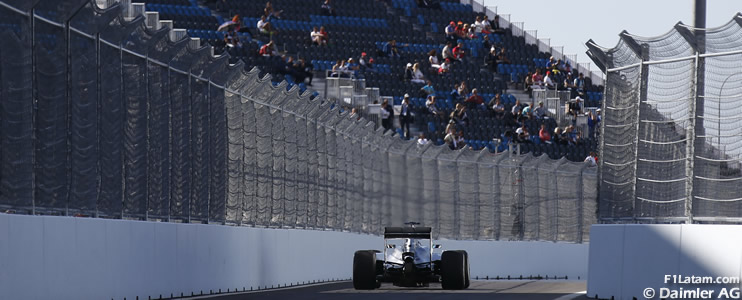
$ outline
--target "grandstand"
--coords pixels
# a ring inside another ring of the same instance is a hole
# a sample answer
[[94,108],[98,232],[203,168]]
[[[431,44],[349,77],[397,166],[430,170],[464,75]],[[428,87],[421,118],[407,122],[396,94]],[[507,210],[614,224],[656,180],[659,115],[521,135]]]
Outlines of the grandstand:
[[[0,44],[0,68],[2,101],[0,204],[6,212],[22,214],[72,215],[96,217],[299,228],[316,228],[376,234],[385,224],[400,224],[413,218],[435,228],[440,237],[477,239],[586,241],[588,225],[595,222],[597,169],[581,162],[586,148],[551,144],[538,158],[535,144],[521,147],[522,153],[511,151],[497,152],[488,139],[503,125],[486,124],[491,118],[487,111],[474,109],[467,143],[480,150],[451,150],[447,147],[401,139],[365,119],[351,118],[341,102],[320,97],[284,75],[267,73],[262,57],[233,57],[229,52],[239,48],[216,48],[186,34],[188,29],[173,28],[176,23],[202,28],[222,22],[215,10],[194,1],[145,4],[79,0],[51,2],[2,4],[2,38],[8,42]],[[404,27],[399,18],[358,15],[353,18],[362,18],[371,24]],[[392,12],[418,10],[369,1]],[[203,29],[191,29],[217,45],[221,40]],[[425,120],[437,132],[446,119],[438,117]],[[407,59],[378,58],[392,67],[402,65]],[[159,13],[146,10],[147,5],[172,16],[174,20],[161,20]],[[501,87],[481,85],[482,92]],[[466,7],[449,3],[442,7]],[[287,8],[284,23],[292,13]],[[491,74],[494,81],[503,74]],[[262,40],[245,36],[255,43]]]
[[[259,33],[255,27],[266,5],[259,1],[220,1],[210,2],[154,0],[146,3],[146,11],[159,12],[158,20],[172,20],[174,28],[186,28],[189,34],[213,46],[215,54],[228,53],[232,63],[242,60],[248,68],[256,65],[265,73],[271,73],[274,84],[286,80],[289,88],[297,84],[302,92],[308,89],[307,85],[285,71],[286,57],[267,58],[258,55],[258,49],[272,39],[286,56],[302,57],[314,67],[317,91],[312,96],[323,94],[335,102],[339,99],[323,91],[324,78],[337,60],[358,59],[365,52],[375,59],[375,70],[361,73],[366,88],[378,88],[378,95],[384,98],[389,97],[398,106],[404,94],[409,94],[416,114],[413,132],[421,132],[436,144],[443,145],[450,114],[459,100],[452,97],[449,92],[458,82],[466,82],[469,88],[477,88],[486,102],[499,93],[508,112],[518,99],[524,104],[540,101],[517,88],[526,74],[545,67],[552,52],[537,43],[527,43],[527,35],[521,30],[515,32],[507,21],[501,20],[503,31],[489,34],[489,39],[498,49],[505,48],[510,64],[502,63],[497,66],[497,72],[491,72],[483,62],[489,50],[482,47],[483,34],[478,34],[472,39],[459,39],[468,51],[466,60],[454,66],[450,74],[438,75],[431,71],[426,76],[436,89],[437,108],[444,113],[439,117],[426,114],[425,99],[419,92],[421,85],[403,80],[406,64],[420,62],[428,70],[428,52],[436,49],[439,54],[445,45],[444,27],[451,21],[474,22],[476,16],[496,17],[490,10],[474,11],[472,4],[465,4],[454,1],[442,1],[439,8],[420,7],[412,0],[380,1],[376,0],[338,1],[331,4],[339,14],[335,16],[322,16],[320,2],[292,0],[271,1],[273,7],[282,11],[279,18],[274,18],[271,23],[279,33],[270,37]],[[515,132],[520,125],[493,117],[490,110],[469,110],[470,125],[463,128],[465,141],[475,150],[486,149],[501,152],[508,148],[505,132]],[[573,161],[582,161],[590,151],[597,151],[597,138],[588,138],[578,146],[543,143],[533,134],[532,142],[521,146],[520,151],[538,156],[545,153],[553,159],[565,157]],[[224,38],[225,31],[217,31],[218,26],[235,15],[242,16],[241,47],[227,47]],[[562,127],[569,124],[566,118],[526,120],[528,131],[536,134],[543,123],[551,134],[557,126]],[[588,77],[585,106],[594,110],[601,105],[603,87],[591,84]],[[312,45],[309,34],[313,27],[326,27],[330,37],[330,47]],[[383,45],[390,39],[409,46],[400,48],[401,58],[380,56]],[[569,97],[552,106],[553,117],[559,115]],[[364,104],[371,104],[375,99],[371,96]],[[364,112],[369,105],[360,105]],[[578,68],[573,60],[575,73]]]

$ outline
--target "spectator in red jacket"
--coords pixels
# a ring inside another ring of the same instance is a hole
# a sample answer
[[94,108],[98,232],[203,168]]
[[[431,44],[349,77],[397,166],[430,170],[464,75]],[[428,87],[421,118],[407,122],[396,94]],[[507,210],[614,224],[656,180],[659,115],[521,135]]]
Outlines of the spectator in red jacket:
[[452,52],[456,60],[463,61],[463,59],[465,55],[465,50],[463,44],[464,43],[458,43],[458,45],[457,46],[453,48]]
[[552,143],[551,142],[551,136],[545,124],[542,124],[539,133],[539,137],[542,142]]
[[482,96],[478,95],[478,91],[475,87],[473,90],[472,88],[471,96],[466,99],[465,102],[471,106],[478,106],[483,104],[484,102],[484,98],[483,100]]

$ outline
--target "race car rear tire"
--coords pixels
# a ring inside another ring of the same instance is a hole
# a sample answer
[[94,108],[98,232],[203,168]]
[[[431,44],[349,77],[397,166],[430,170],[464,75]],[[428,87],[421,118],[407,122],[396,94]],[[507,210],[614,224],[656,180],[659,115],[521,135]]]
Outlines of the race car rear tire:
[[452,290],[458,290],[466,288],[466,261],[464,253],[461,251],[443,251],[441,258],[441,283],[443,289]]
[[376,256],[374,250],[362,250],[360,251],[356,251],[354,255],[353,266],[353,285],[356,290],[369,290],[377,288],[376,275]]
[[464,289],[468,288],[470,285],[470,266],[468,258],[468,253],[464,250],[457,250],[460,252],[464,255],[465,265],[465,282]]

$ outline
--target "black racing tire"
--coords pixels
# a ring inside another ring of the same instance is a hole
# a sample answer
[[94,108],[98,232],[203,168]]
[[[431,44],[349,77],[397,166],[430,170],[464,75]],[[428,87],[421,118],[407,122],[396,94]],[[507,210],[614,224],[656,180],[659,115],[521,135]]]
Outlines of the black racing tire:
[[448,290],[457,290],[464,289],[466,286],[465,254],[460,251],[443,251],[441,258],[441,280],[442,288]]
[[376,273],[376,258],[375,251],[371,250],[361,250],[355,252],[353,262],[353,287],[357,290],[371,290],[377,288]]
[[470,285],[470,266],[468,258],[468,253],[464,250],[457,250],[460,252],[464,255],[465,273],[465,284],[464,289],[467,289]]

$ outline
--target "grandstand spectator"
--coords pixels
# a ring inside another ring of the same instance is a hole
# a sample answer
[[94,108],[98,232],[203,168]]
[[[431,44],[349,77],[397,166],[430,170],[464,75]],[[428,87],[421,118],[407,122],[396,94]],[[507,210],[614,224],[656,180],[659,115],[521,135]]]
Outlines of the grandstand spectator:
[[283,10],[277,11],[275,11],[270,1],[267,2],[265,7],[264,10],[265,13],[266,11],[272,16],[270,17],[280,18],[280,14],[284,11]]
[[528,72],[525,78],[523,83],[524,87],[523,91],[529,93],[532,91],[533,81],[533,74],[535,73],[529,72]]
[[413,121],[412,107],[409,102],[410,96],[409,94],[405,94],[402,102],[401,107],[399,118],[400,127],[403,131],[405,139],[410,139],[410,125]]
[[528,119],[532,119],[533,115],[534,105],[532,102],[531,104],[527,105],[522,109],[521,118],[523,120]]
[[452,49],[452,53],[454,57],[457,61],[463,61],[463,60],[465,56],[465,49],[463,43],[459,42],[457,46]]
[[512,106],[511,110],[511,114],[514,119],[518,119],[521,113],[523,108],[519,99],[516,99],[516,103]]
[[271,41],[259,48],[259,55],[260,55],[264,57],[271,57],[276,56],[279,54],[278,53],[277,49],[276,49],[273,41]]
[[440,63],[439,59],[437,55],[437,51],[434,49],[428,53],[428,62],[429,60],[431,70],[433,70],[437,71],[440,67]]
[[313,66],[310,62],[306,62],[305,58],[299,58],[297,62],[296,67],[298,74],[297,78],[298,78],[300,82],[306,82],[307,85],[310,86],[312,85],[313,75]]
[[260,34],[267,35],[271,37],[271,39],[273,35],[277,34],[277,31],[273,28],[271,22],[267,21],[266,16],[261,16],[261,18],[258,22],[256,26]]
[[444,131],[445,132],[451,132],[451,131],[455,132],[456,128],[456,121],[453,119],[449,119],[448,125],[446,127]]
[[445,61],[443,62],[438,70],[438,74],[444,74],[449,72],[450,71],[451,61],[450,59],[445,59]]
[[368,56],[366,52],[362,52],[359,60],[359,64],[361,68],[361,71],[375,71],[375,69],[373,65],[373,59]]
[[544,83],[543,82],[543,78],[541,74],[541,69],[539,68],[537,68],[532,77],[532,81],[534,85],[539,85],[537,86],[543,87]]
[[470,39],[476,40],[481,39],[482,41],[484,40],[484,36],[488,36],[483,34],[482,33],[480,29],[479,31],[473,22],[472,24],[470,24],[469,28],[470,36],[469,34]]
[[432,96],[429,96],[427,101],[426,102],[426,107],[429,113],[433,114],[434,115],[441,115],[442,113],[437,108],[435,104],[436,100],[436,96],[430,95]]
[[488,105],[489,106],[491,107],[494,112],[494,114],[497,119],[501,119],[504,117],[505,113],[505,107],[501,102],[501,97],[499,93],[497,93],[492,99]]
[[238,33],[234,30],[228,30],[224,35],[224,41],[227,47],[242,47],[242,43],[240,42]]
[[490,25],[493,33],[501,34],[505,33],[505,30],[501,28],[500,23],[500,19],[499,15],[495,15],[494,19],[490,22]]
[[311,40],[313,44],[320,46],[325,46],[327,45],[327,41],[325,37],[316,26],[315,26],[310,34]]
[[417,140],[417,144],[422,146],[423,145],[427,145],[430,141],[426,138],[424,133],[420,133]]
[[459,128],[467,127],[469,124],[469,119],[466,106],[461,103],[457,103],[456,106],[455,110],[451,112],[450,117],[451,120],[455,121],[457,126],[459,126]]
[[519,143],[531,143],[530,136],[528,129],[524,123],[522,126],[517,129],[516,130],[516,141]]
[[593,151],[590,151],[589,155],[583,160],[589,164],[589,166],[593,167],[597,166],[598,158],[597,153]]
[[551,143],[551,136],[546,126],[546,124],[542,124],[539,133],[539,139],[544,143]]
[[538,106],[534,111],[533,114],[536,118],[541,119],[542,119],[548,116],[548,111],[544,106],[544,105],[543,101],[539,101]]
[[333,65],[332,70],[331,77],[338,77],[342,74],[344,70],[343,70],[345,62],[344,60],[338,60],[337,59],[336,64]]
[[325,0],[321,6],[321,15],[326,16],[336,16],[336,13],[330,2],[332,2],[329,0]]
[[401,48],[409,46],[409,44],[406,44],[402,46],[397,46],[396,40],[392,39],[384,44],[383,47],[382,52],[384,56],[391,57],[396,57],[398,58],[402,56],[399,53],[399,48]]
[[[484,30],[484,23],[481,16],[480,17],[479,15],[475,17],[475,21],[471,27],[474,28],[475,32],[478,33],[482,33]],[[488,49],[490,47],[485,47],[485,49]]]
[[459,83],[455,83],[453,89],[449,94],[449,97],[452,101],[457,102],[464,99],[464,98],[459,92],[459,88],[460,84]]
[[459,39],[465,38],[466,33],[464,30],[464,25],[462,21],[458,21],[456,26],[455,33],[456,38]]
[[390,104],[389,106],[388,100],[384,99],[381,105],[381,107],[380,112],[382,121],[381,122],[385,132],[388,130],[392,130],[393,116],[390,114],[389,109]]
[[554,130],[554,134],[552,136],[552,141],[554,144],[563,145],[567,145],[568,141],[563,133],[561,128],[557,126]]
[[360,65],[356,62],[354,58],[350,57],[347,61],[347,73],[357,78],[363,78],[363,76],[360,71]]
[[458,149],[458,140],[454,129],[452,129],[445,132],[448,133],[444,136],[444,141],[452,151]]
[[488,16],[485,14],[483,17],[482,22],[484,25],[483,33],[488,34],[493,33],[493,28],[490,21]]
[[563,71],[569,74],[573,73],[572,72],[572,68],[569,62],[570,61],[565,61],[563,69],[564,69]]
[[500,64],[510,64],[511,62],[507,56],[506,51],[505,47],[501,48],[498,54],[497,61]]
[[573,117],[572,123],[575,124],[578,115],[581,114],[582,110],[582,98],[578,96],[574,99],[575,100],[569,102],[568,106],[569,112]]
[[412,67],[412,75],[411,82],[415,83],[424,84],[425,82],[425,78],[421,70],[420,71],[420,67],[419,63],[415,63]]
[[567,89],[571,91],[571,98],[577,95],[576,90],[573,85],[573,81],[572,74],[570,73],[563,73],[567,75],[565,76],[561,76],[565,78],[564,79],[561,86],[558,88],[561,90]]
[[295,77],[296,72],[294,64],[294,60],[292,56],[289,56],[285,59],[282,71],[283,75],[290,75]]
[[556,89],[556,86],[552,78],[552,73],[551,71],[547,71],[543,81],[544,86],[548,89]]
[[451,42],[447,42],[443,49],[442,50],[442,56],[443,60],[456,60],[452,51],[453,47],[453,45]]
[[463,130],[458,130],[458,131],[456,139],[457,149],[462,149],[466,147],[466,142],[464,138]]
[[489,53],[485,57],[484,62],[485,64],[491,72],[496,73],[497,71],[497,56],[498,56],[495,48],[491,46]]
[[466,81],[462,81],[458,86],[457,90],[459,97],[459,101],[463,100],[467,98],[469,94],[469,90],[467,86]]
[[556,73],[560,74],[564,72],[565,70],[564,61],[563,63],[562,59],[558,59],[556,65]]
[[[224,40],[227,46],[232,47],[241,47],[242,45],[240,41],[239,42],[239,37],[238,33],[241,28],[241,19],[239,14],[233,16],[232,20],[232,24],[226,27],[226,31],[224,36]],[[218,30],[223,30],[221,25]]]
[[574,78],[573,86],[574,86],[578,96],[584,96],[585,86],[584,74],[580,72],[578,76],[575,80]]
[[[266,21],[271,22],[275,19],[280,19],[279,15],[283,11],[279,11],[277,12],[273,10],[272,6],[266,6],[264,9],[263,14],[266,18]],[[270,3],[269,1],[268,4]]]
[[325,44],[329,43],[329,35],[324,26],[320,26],[320,30],[319,31],[322,36],[325,43]]
[[481,45],[483,50],[485,50],[492,49],[493,47],[489,40],[489,35],[487,35],[485,34],[482,39]]
[[473,90],[472,88],[471,96],[468,97],[465,101],[469,106],[471,108],[477,107],[484,104],[484,100],[483,97],[478,94],[478,91],[475,87]]
[[587,124],[589,129],[588,133],[589,135],[588,137],[592,139],[596,138],[596,133],[600,123],[602,119],[600,115],[601,111],[601,109],[597,109],[595,114],[591,111],[588,112],[588,117]]
[[420,93],[422,97],[427,97],[435,94],[435,90],[431,81],[429,80],[427,80],[425,85],[420,89]]
[[474,28],[468,24],[465,24],[464,26],[464,30],[466,34],[465,38],[468,39],[473,39],[478,37],[477,33],[475,28]]
[[554,69],[554,67],[556,63],[555,58],[552,56],[551,55],[549,59],[546,63],[544,67],[547,69],[545,70],[550,70]]
[[582,146],[585,145],[585,141],[582,137],[582,132],[578,130],[574,130],[575,134],[575,138],[574,145],[578,146]]
[[412,80],[413,76],[413,72],[412,67],[413,67],[412,63],[407,63],[406,68],[405,66],[404,77],[403,75],[404,80],[408,81]]
[[352,108],[351,112],[349,116],[351,119],[360,120],[361,118],[361,117],[358,113],[358,108]]
[[563,132],[568,141],[569,145],[573,145],[573,146],[577,144],[577,137],[578,131],[575,127],[574,125],[570,125],[566,126]]
[[455,22],[451,21],[448,26],[446,26],[444,30],[445,34],[446,40],[449,43],[453,42],[457,40],[456,31],[456,26]]
[[367,63],[367,67],[369,70],[376,71],[375,64],[375,62],[373,58],[369,58]]

